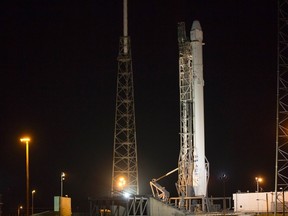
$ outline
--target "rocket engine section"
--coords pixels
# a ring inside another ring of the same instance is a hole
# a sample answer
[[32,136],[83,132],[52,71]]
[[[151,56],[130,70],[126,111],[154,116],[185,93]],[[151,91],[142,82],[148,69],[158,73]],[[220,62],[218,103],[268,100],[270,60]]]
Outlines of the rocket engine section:
[[185,23],[178,23],[179,65],[179,79],[180,101],[180,151],[178,163],[178,176],[177,187],[178,195],[182,197],[202,196],[206,197],[207,193],[207,186],[209,175],[209,166],[205,156],[205,145],[204,122],[204,96],[203,89],[204,85],[203,74],[202,47],[203,33],[199,21],[194,21],[190,33],[190,40],[188,40],[186,36]]

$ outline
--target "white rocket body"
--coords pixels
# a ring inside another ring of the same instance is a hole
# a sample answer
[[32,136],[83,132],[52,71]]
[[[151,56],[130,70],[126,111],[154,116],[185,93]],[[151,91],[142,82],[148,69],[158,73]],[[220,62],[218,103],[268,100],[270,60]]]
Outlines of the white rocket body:
[[193,84],[193,134],[194,156],[193,184],[195,196],[207,196],[207,172],[205,156],[205,151],[204,112],[204,94],[203,87],[204,89],[203,68],[203,60],[202,49],[203,33],[199,21],[193,21],[192,27],[190,33],[190,38],[192,45],[192,62]]

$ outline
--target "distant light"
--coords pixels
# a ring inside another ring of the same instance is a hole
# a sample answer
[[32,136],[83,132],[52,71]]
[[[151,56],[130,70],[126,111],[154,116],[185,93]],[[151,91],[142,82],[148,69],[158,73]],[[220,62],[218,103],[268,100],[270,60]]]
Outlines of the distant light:
[[109,209],[100,209],[100,213],[111,213],[111,210]]
[[118,186],[123,189],[126,184],[126,181],[124,177],[120,177],[118,180]]
[[124,192],[123,195],[125,198],[128,198],[132,195],[127,192]]
[[259,177],[255,177],[256,182],[262,182],[263,180],[263,178]]
[[66,179],[65,178],[66,174],[63,172],[61,172],[61,179],[62,181]]
[[23,142],[29,142],[30,140],[30,138],[28,137],[23,137],[25,138],[21,138],[20,141]]

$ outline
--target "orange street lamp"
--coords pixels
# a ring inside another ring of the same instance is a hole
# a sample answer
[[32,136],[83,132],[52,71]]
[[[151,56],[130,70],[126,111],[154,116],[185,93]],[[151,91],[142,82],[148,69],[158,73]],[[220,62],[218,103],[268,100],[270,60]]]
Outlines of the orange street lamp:
[[260,177],[255,177],[256,183],[256,192],[259,192],[259,183],[260,183],[264,180]]
[[21,138],[20,141],[26,144],[26,216],[29,216],[29,146],[30,138],[28,137],[23,137],[25,138]]

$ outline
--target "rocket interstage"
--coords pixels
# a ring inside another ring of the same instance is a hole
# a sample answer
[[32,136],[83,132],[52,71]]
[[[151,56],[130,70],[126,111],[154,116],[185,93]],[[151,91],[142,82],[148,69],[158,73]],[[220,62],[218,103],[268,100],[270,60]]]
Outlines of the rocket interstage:
[[179,77],[180,99],[180,151],[178,165],[179,166],[177,187],[179,196],[206,196],[209,171],[205,156],[205,144],[204,121],[204,95],[203,90],[204,86],[203,73],[203,56],[202,58],[203,33],[199,21],[194,21],[190,33],[190,41],[182,34],[186,34],[185,28],[185,24],[181,23],[178,28],[179,56]]

